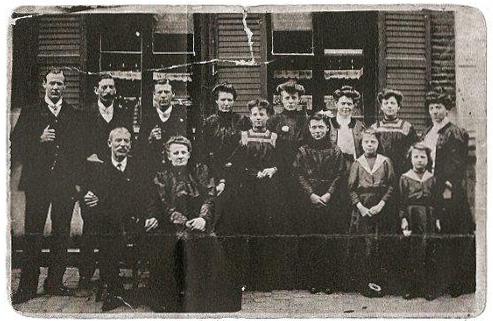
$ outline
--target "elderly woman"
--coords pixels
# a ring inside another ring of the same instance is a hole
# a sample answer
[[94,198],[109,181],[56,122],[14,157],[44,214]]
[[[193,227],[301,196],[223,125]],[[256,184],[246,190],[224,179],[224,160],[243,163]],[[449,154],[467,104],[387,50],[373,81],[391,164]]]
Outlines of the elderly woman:
[[[159,227],[164,234],[175,232],[174,242],[169,239],[164,240],[167,244],[153,242],[148,246],[160,249],[151,264],[151,284],[152,308],[156,311],[214,312],[239,310],[241,302],[240,291],[233,289],[229,272],[225,268],[224,259],[221,248],[211,231],[214,217],[214,198],[216,190],[213,179],[209,176],[207,166],[198,164],[193,165],[189,163],[191,152],[191,142],[183,136],[170,137],[165,146],[169,164],[165,170],[156,174],[154,181],[157,195],[148,208],[148,216],[157,218]],[[147,230],[151,230],[154,226],[146,226]]]
[[380,109],[383,114],[383,118],[378,120],[371,126],[379,135],[381,153],[385,156],[389,157],[392,162],[397,178],[406,171],[411,168],[406,158],[407,153],[409,149],[417,140],[417,136],[413,125],[407,121],[400,119],[398,114],[402,104],[403,96],[401,92],[396,90],[386,88],[378,94],[377,98],[380,105]]
[[[466,131],[452,123],[448,117],[448,113],[452,106],[451,98],[440,86],[426,94],[426,106],[432,119],[432,125],[426,130],[423,143],[431,149],[431,156],[434,165],[433,173],[436,178],[436,184],[443,206],[443,211],[441,223],[441,230],[443,234],[461,234],[474,233],[474,224],[467,200],[465,185],[468,148],[468,135]],[[449,267],[452,280],[448,289],[452,296],[460,296],[465,290],[465,257],[470,254],[467,249],[467,239],[463,238],[452,237],[447,242],[450,253],[450,263]]]

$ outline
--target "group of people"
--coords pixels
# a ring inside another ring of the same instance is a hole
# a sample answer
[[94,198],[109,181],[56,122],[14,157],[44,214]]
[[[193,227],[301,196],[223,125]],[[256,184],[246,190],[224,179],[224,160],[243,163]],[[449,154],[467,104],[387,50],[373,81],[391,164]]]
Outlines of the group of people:
[[435,245],[432,235],[472,234],[474,225],[468,206],[464,187],[468,140],[467,132],[450,122],[446,115],[452,106],[449,95],[439,87],[426,95],[426,105],[433,124],[419,141],[412,125],[397,116],[404,96],[397,90],[385,89],[377,96],[384,118],[368,128],[351,115],[361,96],[351,86],[344,86],[334,92],[337,109],[336,117],[328,117],[323,111],[309,115],[299,104],[305,88],[292,80],[276,87],[283,109],[278,115],[267,100],[260,98],[248,102],[249,115],[244,117],[232,111],[238,94],[231,84],[223,83],[214,87],[212,93],[217,109],[200,124],[198,139],[187,140],[187,116],[185,107],[171,104],[175,94],[169,81],[155,82],[152,108],[145,108],[137,140],[133,136],[131,114],[117,104],[115,82],[110,75],[102,74],[95,88],[97,103],[81,112],[63,101],[65,79],[62,71],[54,69],[45,76],[45,100],[36,106],[24,108],[11,136],[13,156],[23,163],[21,183],[26,195],[25,243],[19,288],[13,297],[13,304],[24,302],[37,296],[42,236],[48,209],[51,205],[52,231],[51,258],[43,292],[53,295],[72,295],[73,291],[63,285],[72,212],[75,202],[79,200],[83,222],[79,290],[90,290],[97,260],[101,279],[107,289],[103,304],[103,312],[127,304],[119,270],[126,234],[138,234],[138,246],[150,264],[149,296],[145,298],[153,311],[219,312],[240,310],[242,290],[269,291],[275,289],[307,288],[313,293],[331,293],[342,288],[340,278],[351,278],[353,288],[370,298],[385,294],[383,271],[389,270],[391,260],[385,252],[386,236],[400,240],[398,249],[404,251],[402,263],[403,295],[407,300],[421,295],[431,300],[448,290],[453,296],[463,294],[463,258],[469,250],[459,238],[450,248],[452,282],[444,289],[434,285]]

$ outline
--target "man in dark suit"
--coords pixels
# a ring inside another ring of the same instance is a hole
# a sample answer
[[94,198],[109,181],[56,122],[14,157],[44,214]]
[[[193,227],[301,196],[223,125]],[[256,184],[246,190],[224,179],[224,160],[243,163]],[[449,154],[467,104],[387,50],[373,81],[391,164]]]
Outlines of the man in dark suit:
[[53,69],[48,72],[43,83],[45,94],[44,100],[36,105],[23,108],[18,121],[11,135],[12,151],[13,157],[19,159],[23,166],[21,179],[19,187],[25,191],[26,206],[25,211],[25,237],[24,258],[21,264],[21,275],[19,288],[12,298],[13,304],[25,302],[36,296],[38,282],[43,231],[49,208],[51,204],[52,240],[50,247],[51,259],[49,265],[48,276],[44,283],[45,294],[58,295],[70,295],[70,290],[62,285],[63,277],[66,267],[67,245],[70,233],[70,226],[74,205],[75,186],[79,179],[84,157],[84,118],[81,112],[66,102],[63,97],[65,86],[65,77],[61,70]]
[[175,94],[171,85],[168,80],[160,80],[154,84],[153,103],[153,107],[143,111],[142,125],[139,133],[138,150],[136,154],[143,160],[143,165],[147,176],[152,177],[162,166],[162,162],[165,158],[162,154],[163,146],[171,136],[186,136],[187,130],[187,109],[182,105],[171,104]]
[[[124,127],[131,131],[132,125],[132,113],[119,104],[115,99],[117,93],[115,85],[115,81],[110,74],[103,74],[99,77],[97,85],[94,89],[98,101],[88,108],[88,133],[90,136],[88,140],[86,155],[89,155],[84,169],[85,173],[84,178],[88,178],[92,177],[91,173],[95,170],[96,163],[100,163],[111,159],[111,154],[108,148],[108,136],[112,129],[119,127]],[[96,215],[92,212],[92,208],[81,206],[81,213],[83,220],[83,230],[80,259],[79,274],[80,275],[78,296],[88,296],[91,292],[91,279],[95,270],[95,261],[94,250],[96,241],[94,236],[100,233],[100,226]]]
[[158,225],[156,219],[141,220],[146,204],[146,183],[135,160],[128,156],[131,146],[131,133],[124,127],[117,127],[110,132],[107,144],[111,150],[110,159],[97,165],[91,175],[87,185],[83,187],[83,200],[84,206],[90,209],[94,219],[100,227],[99,231],[100,267],[102,281],[106,283],[108,292],[104,299],[102,310],[108,311],[127,304],[125,301],[123,284],[119,276],[119,262],[125,246],[125,241],[123,237],[123,232],[143,221],[142,226],[142,232],[146,228],[154,228]]

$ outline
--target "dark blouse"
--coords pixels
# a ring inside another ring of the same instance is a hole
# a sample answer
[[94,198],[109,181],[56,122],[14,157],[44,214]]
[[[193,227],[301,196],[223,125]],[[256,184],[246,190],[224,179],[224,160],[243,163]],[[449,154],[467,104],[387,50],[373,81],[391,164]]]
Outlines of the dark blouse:
[[281,156],[280,161],[280,170],[286,173],[291,172],[291,167],[296,155],[298,149],[302,144],[308,117],[304,111],[291,111],[283,110],[282,112],[271,117],[267,123],[267,128],[278,135],[277,143],[277,147]]
[[169,230],[172,223],[179,232],[185,230],[185,223],[191,219],[201,217],[207,222],[206,229],[210,230],[213,217],[213,211],[214,207],[213,198],[215,194],[215,189],[214,180],[209,176],[207,166],[199,164],[193,166],[184,166],[168,167],[163,171],[157,173],[154,179],[154,184],[157,192],[154,201],[148,206],[148,217],[155,217],[159,219],[160,223],[165,229]]
[[251,129],[247,131],[241,132],[240,149],[235,155],[234,162],[235,166],[239,171],[239,175],[256,176],[258,172],[266,168],[279,167],[279,157],[276,148],[277,134],[267,130],[264,132],[256,132]]
[[204,120],[203,127],[202,143],[200,147],[202,150],[202,158],[211,170],[211,175],[214,175],[217,184],[220,179],[226,179],[228,169],[232,166],[231,159],[239,144],[243,120],[240,115],[230,112],[219,112],[210,116]]
[[383,119],[383,120],[377,122],[370,127],[374,129],[379,133],[380,152],[391,160],[395,170],[397,177],[409,169],[411,165],[406,159],[407,153],[411,145],[417,141],[417,136],[413,126],[407,121],[400,119],[396,119],[392,121]]
[[311,138],[307,143],[300,147],[297,154],[293,165],[296,178],[301,189],[308,198],[313,193],[320,196],[328,192],[333,195],[339,187],[340,181],[345,174],[345,163],[343,155],[339,148],[331,143],[327,136],[326,138],[318,141]]

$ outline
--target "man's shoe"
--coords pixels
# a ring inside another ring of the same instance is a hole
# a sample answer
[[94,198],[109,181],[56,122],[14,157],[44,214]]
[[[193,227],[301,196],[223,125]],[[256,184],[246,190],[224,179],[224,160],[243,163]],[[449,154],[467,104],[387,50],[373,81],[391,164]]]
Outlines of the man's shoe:
[[311,287],[310,289],[309,287],[309,292],[312,294],[316,294],[323,291],[322,290],[322,289],[315,287]]
[[434,300],[439,296],[438,293],[434,292],[430,292],[426,294],[425,295],[425,299],[428,301],[432,301]]
[[20,289],[15,293],[13,294],[11,298],[12,300],[12,304],[14,305],[23,303],[28,301],[36,297],[37,295],[35,290],[26,290]]
[[418,297],[417,293],[415,292],[408,291],[410,292],[406,292],[402,297],[406,300],[410,300]]
[[44,293],[49,295],[58,296],[70,296],[74,295],[74,294],[73,290],[62,285],[56,286],[47,286],[45,283],[44,289]]
[[75,296],[78,297],[88,297],[92,295],[93,291],[93,286],[90,280],[90,279],[85,278],[81,278],[79,281],[79,284],[77,289],[75,292]]
[[128,305],[122,297],[109,294],[108,294],[105,299],[102,306],[102,311],[105,312],[110,311],[122,306],[126,306]]
[[322,292],[328,295],[329,295],[335,292],[333,288],[329,287],[327,287],[323,289]]

